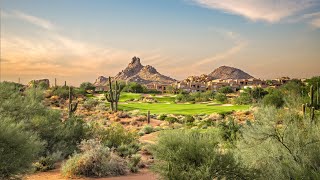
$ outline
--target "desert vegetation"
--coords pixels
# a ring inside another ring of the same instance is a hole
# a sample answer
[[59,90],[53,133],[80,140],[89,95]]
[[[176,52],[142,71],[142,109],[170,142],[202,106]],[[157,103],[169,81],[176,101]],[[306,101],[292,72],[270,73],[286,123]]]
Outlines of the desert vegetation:
[[267,179],[319,179],[320,157],[318,151],[320,147],[319,110],[319,76],[303,82],[292,81],[278,88],[268,88],[244,89],[235,97],[228,87],[216,92],[178,93],[173,94],[137,93],[130,90],[137,85],[109,81],[111,90],[103,93],[95,93],[90,83],[83,83],[79,88],[66,86],[43,87],[36,85],[28,87],[16,83],[2,82],[0,88],[0,174],[2,179],[21,178],[27,174],[60,168],[62,176],[66,178],[119,176],[139,172],[141,168],[148,168],[163,179]]

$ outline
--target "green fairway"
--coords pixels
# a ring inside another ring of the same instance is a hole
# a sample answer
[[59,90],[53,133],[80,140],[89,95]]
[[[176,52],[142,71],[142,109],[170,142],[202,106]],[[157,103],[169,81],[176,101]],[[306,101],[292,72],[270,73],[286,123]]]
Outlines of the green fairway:
[[139,99],[142,95],[143,94],[133,93],[121,93],[120,98],[120,102],[124,102],[127,101],[134,99]]
[[185,115],[204,114],[221,113],[230,112],[234,110],[236,111],[239,110],[248,110],[250,106],[246,105],[222,106],[218,105],[198,104],[167,104],[155,103],[151,104],[147,103],[130,103],[126,104],[119,104],[119,109],[124,110],[130,111],[133,110],[139,110],[144,113],[146,113],[149,109],[151,113],[158,114],[178,114]]

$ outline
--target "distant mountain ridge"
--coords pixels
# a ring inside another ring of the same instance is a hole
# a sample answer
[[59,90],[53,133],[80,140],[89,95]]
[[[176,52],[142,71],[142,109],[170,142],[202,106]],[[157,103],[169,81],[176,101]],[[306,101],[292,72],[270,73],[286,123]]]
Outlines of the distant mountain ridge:
[[239,69],[233,67],[225,66],[220,66],[220,67],[216,69],[207,76],[209,76],[213,79],[247,79],[254,78],[254,77],[243,71]]
[[[136,82],[140,84],[158,83],[161,84],[170,84],[176,81],[176,80],[170,77],[161,74],[153,67],[149,65],[143,66],[140,61],[140,58],[134,56],[131,61],[126,68],[113,77],[113,80],[123,81],[130,82]],[[237,68],[226,66],[220,66],[210,73],[208,74],[203,74],[200,76],[190,76],[186,79],[182,81],[191,81],[206,82],[217,79],[250,79],[254,77],[243,71]],[[96,86],[101,86],[106,85],[108,79],[103,76],[99,76],[96,80],[94,84]]]
[[243,71],[239,69],[233,67],[225,66],[220,66],[210,73],[208,74],[203,74],[199,76],[190,76],[186,79],[182,81],[191,81],[202,82],[206,82],[217,79],[249,79],[254,78],[254,77]]

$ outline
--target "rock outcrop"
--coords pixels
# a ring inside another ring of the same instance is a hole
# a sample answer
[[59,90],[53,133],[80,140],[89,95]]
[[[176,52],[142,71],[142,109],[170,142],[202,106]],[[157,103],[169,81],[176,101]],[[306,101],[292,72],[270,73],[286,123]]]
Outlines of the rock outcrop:
[[114,80],[120,80],[130,82],[136,82],[142,84],[156,83],[167,84],[173,83],[176,80],[167,76],[161,74],[153,67],[149,65],[143,66],[140,61],[140,58],[136,57],[133,57],[132,60],[125,69],[118,73],[114,78]]
[[213,79],[249,79],[254,77],[245,72],[239,69],[232,67],[226,66],[222,66],[216,69],[207,76],[209,76]]

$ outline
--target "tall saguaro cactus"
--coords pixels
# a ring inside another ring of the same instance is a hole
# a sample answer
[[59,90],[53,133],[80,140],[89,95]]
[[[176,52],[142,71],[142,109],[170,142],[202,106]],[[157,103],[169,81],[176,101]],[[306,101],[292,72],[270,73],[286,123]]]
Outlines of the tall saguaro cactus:
[[111,77],[109,77],[109,89],[106,93],[105,96],[108,102],[110,102],[110,104],[111,110],[117,112],[118,108],[118,104],[120,96],[120,92],[121,90],[120,86],[117,81],[115,81],[115,85],[116,86],[112,87]]
[[78,102],[77,102],[73,104],[72,101],[72,89],[73,88],[69,87],[69,99],[68,110],[69,116],[70,118],[75,111],[76,111],[78,104]]

